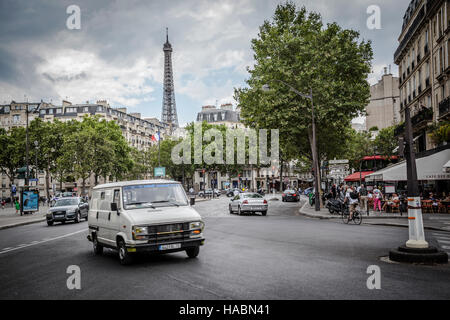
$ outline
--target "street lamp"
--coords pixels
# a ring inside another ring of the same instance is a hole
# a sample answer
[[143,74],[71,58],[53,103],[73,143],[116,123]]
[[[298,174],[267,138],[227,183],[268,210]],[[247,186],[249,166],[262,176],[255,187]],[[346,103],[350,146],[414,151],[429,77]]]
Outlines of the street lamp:
[[39,178],[38,177],[38,155],[37,157],[38,153],[38,141],[34,141],[35,149],[36,149],[35,152],[35,179]]
[[[290,88],[291,91],[304,98],[310,99],[311,101],[312,114],[311,115],[312,119],[311,124],[312,122],[312,149],[313,165],[315,169],[315,190],[316,188],[315,197],[315,211],[320,211],[320,195],[319,197],[320,189],[320,183],[319,174],[320,176],[319,168],[317,150],[317,146],[315,128],[314,109],[313,100],[312,87],[309,94],[303,94],[287,83],[277,79],[273,80],[276,81]],[[268,84],[264,84],[262,87],[262,91],[268,91],[270,88]]]

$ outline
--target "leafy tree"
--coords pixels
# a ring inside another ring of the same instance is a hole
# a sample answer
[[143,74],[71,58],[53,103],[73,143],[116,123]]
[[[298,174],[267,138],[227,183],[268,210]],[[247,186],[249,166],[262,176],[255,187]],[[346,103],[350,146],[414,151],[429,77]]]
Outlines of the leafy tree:
[[25,144],[26,138],[26,133],[25,128],[21,127],[15,127],[8,131],[0,127],[0,166],[1,172],[5,173],[8,177],[11,182],[13,182],[17,175],[19,168],[25,166],[25,158],[26,148]]
[[[257,38],[252,40],[255,63],[253,68],[249,69],[250,77],[247,81],[248,87],[235,90],[235,97],[241,107],[241,116],[248,127],[259,128],[278,128],[280,132],[280,148],[284,155],[283,160],[288,161],[304,155],[312,159],[311,101],[293,92],[289,86],[304,94],[309,94],[312,89],[314,107],[319,160],[342,155],[345,151],[343,146],[348,134],[346,128],[350,127],[352,119],[363,112],[369,101],[370,87],[366,79],[371,69],[372,50],[370,41],[359,41],[359,33],[353,30],[343,29],[334,22],[324,26],[320,15],[314,12],[308,13],[304,7],[297,9],[293,2],[277,5],[272,21],[265,21],[261,27]],[[270,84],[270,91],[262,90],[265,84]]]
[[391,127],[384,128],[380,130],[373,143],[374,147],[375,147],[378,154],[390,157],[395,154],[394,151],[397,146],[398,146],[398,142],[395,136],[394,132],[395,126],[389,126]]

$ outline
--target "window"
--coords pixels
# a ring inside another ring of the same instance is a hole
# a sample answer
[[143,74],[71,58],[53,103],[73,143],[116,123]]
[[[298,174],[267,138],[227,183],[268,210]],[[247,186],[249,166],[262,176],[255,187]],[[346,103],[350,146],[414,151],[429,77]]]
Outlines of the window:
[[46,110],[44,109],[42,110],[40,110],[40,114],[42,115],[46,114]]
[[8,106],[4,107],[4,111],[5,113],[9,113],[10,109],[10,108],[11,107]]
[[13,124],[18,124],[20,121],[20,115],[13,115]]
[[56,110],[56,114],[61,114],[62,113],[62,109],[60,108],[56,109],[54,110]]
[[48,114],[53,114],[53,109],[48,109]]
[[84,107],[84,112],[89,112],[89,107]]

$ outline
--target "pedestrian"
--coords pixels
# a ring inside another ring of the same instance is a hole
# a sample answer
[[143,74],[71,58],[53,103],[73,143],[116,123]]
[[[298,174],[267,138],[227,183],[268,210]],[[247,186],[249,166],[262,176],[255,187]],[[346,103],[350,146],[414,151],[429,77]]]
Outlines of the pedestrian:
[[333,199],[336,199],[337,192],[336,188],[336,184],[333,184],[331,190]]
[[368,215],[368,207],[367,202],[368,198],[367,196],[368,194],[364,184],[361,184],[360,188],[359,186],[359,191],[358,191],[360,199],[360,207],[362,211],[366,210]]
[[2,199],[1,202],[2,209],[6,208],[5,207],[5,203],[6,203],[5,199]]
[[15,200],[15,205],[16,213],[18,213],[20,209],[20,205],[18,200],[16,198]]
[[373,191],[373,201],[374,205],[373,209],[375,213],[377,207],[378,206],[380,213],[381,211],[381,200],[383,196],[379,188],[380,187],[375,187],[375,188]]

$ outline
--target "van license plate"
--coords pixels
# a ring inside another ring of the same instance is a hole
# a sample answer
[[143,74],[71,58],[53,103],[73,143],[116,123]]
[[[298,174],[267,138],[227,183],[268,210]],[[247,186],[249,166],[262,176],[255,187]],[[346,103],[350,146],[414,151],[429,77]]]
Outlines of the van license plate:
[[159,245],[158,250],[163,251],[161,250],[166,250],[177,249],[181,248],[181,243],[177,243],[175,244]]

